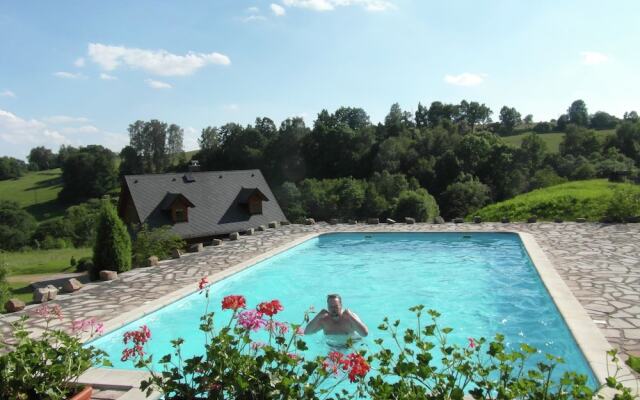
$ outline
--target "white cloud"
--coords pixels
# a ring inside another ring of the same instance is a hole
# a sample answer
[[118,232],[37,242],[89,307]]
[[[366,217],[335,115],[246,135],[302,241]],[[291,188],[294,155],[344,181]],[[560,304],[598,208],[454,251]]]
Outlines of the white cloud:
[[0,140],[4,141],[12,145],[26,145],[31,146],[35,145],[68,144],[71,142],[56,130],[50,128],[44,122],[34,119],[29,120],[23,119],[8,111],[0,109]]
[[608,56],[602,53],[593,51],[584,51],[580,53],[582,57],[583,64],[588,65],[596,65],[604,63],[609,60]]
[[114,76],[105,73],[101,73],[100,75],[100,79],[103,80],[117,80],[118,78]]
[[46,117],[43,119],[45,123],[57,125],[68,124],[74,124],[85,123],[89,121],[89,119],[84,117],[76,117],[64,115],[53,115],[55,116]]
[[189,127],[184,128],[184,135],[183,144],[185,151],[189,151],[199,149],[199,145],[198,140],[200,138],[201,132],[197,130],[193,127],[189,126]]
[[338,7],[351,6],[360,6],[364,8],[368,11],[376,12],[389,10],[396,7],[393,2],[386,0],[283,0],[283,5],[290,7],[294,7],[310,9],[316,11],[331,11]]
[[29,119],[23,118],[9,111],[0,109],[0,147],[4,155],[9,155],[14,157],[25,158],[31,148],[38,146],[44,146],[55,151],[61,144],[77,146],[92,144],[100,144],[118,152],[128,143],[128,135],[120,133],[106,131],[87,123],[88,119],[83,117],[75,117],[63,115],[57,115],[39,119]]
[[225,65],[229,65],[231,62],[228,56],[215,52],[206,54],[202,53],[189,52],[185,55],[179,55],[171,53],[165,50],[150,50],[107,45],[96,43],[90,43],[88,46],[88,53],[91,60],[102,68],[107,71],[112,71],[121,66],[124,65],[134,69],[140,69],[150,73],[162,76],[182,76],[192,74],[203,67],[210,64]]
[[60,130],[65,134],[84,134],[99,133],[100,131],[98,128],[92,125],[82,125],[84,126],[74,127],[65,127]]
[[85,66],[85,59],[83,57],[79,57],[74,61],[74,65],[77,67],[81,68]]
[[483,83],[486,76],[486,74],[478,74],[465,72],[458,75],[445,75],[444,80],[447,83],[458,86],[475,86]]
[[68,79],[86,79],[86,78],[83,74],[79,73],[74,73],[62,71],[58,71],[60,72],[55,72],[53,75],[59,78]]
[[285,8],[278,4],[272,3],[270,6],[271,9],[275,16],[283,16],[287,13],[286,12]]
[[243,18],[242,17],[242,22],[248,23],[249,22],[259,21],[263,21],[267,18],[261,15],[250,15],[250,16]]
[[248,8],[245,10],[249,13],[255,14],[259,13],[259,8],[255,6],[253,6]]
[[146,79],[145,81],[149,87],[153,88],[154,89],[171,89],[172,85],[165,82],[155,80],[151,79]]
[[10,90],[5,90],[1,92],[0,93],[0,97],[16,97],[15,93]]
[[234,103],[230,103],[232,104],[227,104],[223,106],[223,109],[226,111],[234,112],[239,110],[239,105]]

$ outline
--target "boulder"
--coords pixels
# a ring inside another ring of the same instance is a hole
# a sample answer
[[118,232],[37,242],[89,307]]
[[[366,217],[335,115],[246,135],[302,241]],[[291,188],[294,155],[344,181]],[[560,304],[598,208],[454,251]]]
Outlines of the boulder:
[[415,224],[415,222],[416,222],[414,218],[410,217],[405,217],[405,223],[408,224]]
[[537,217],[533,216],[527,219],[527,223],[536,223],[537,221]]
[[251,236],[255,234],[255,232],[254,228],[249,228],[243,232],[245,233],[244,234],[248,236]]
[[482,218],[479,216],[474,216],[473,218],[473,222],[477,224],[482,222]]
[[265,225],[261,225],[257,227],[257,231],[266,231],[266,229],[267,229]]
[[625,222],[630,223],[639,223],[640,221],[640,216],[630,216],[625,218]]
[[444,219],[440,216],[438,216],[434,218],[434,222],[432,223],[437,224],[443,224],[445,223]]
[[395,224],[396,222],[396,221],[390,218],[386,218],[385,222],[388,224]]
[[62,287],[62,291],[65,293],[72,293],[80,289],[83,285],[80,281],[74,278],[71,278],[63,282]]
[[329,224],[332,225],[337,225],[339,222],[339,220],[335,218],[333,218],[329,220]]
[[33,301],[39,303],[43,303],[52,300],[56,298],[58,293],[58,289],[52,285],[47,285],[46,287],[36,288],[33,293]]
[[576,222],[579,223],[583,223],[587,222],[586,218],[576,218]]
[[554,221],[556,223],[562,223],[564,222],[563,219],[559,218],[555,218]]
[[150,256],[147,260],[147,266],[149,267],[153,266],[157,266],[159,263],[159,258],[156,256]]
[[379,224],[379,219],[377,218],[368,218],[367,220],[367,224],[370,224],[374,225]]
[[307,218],[306,220],[305,218],[304,224],[307,225],[314,225],[316,223],[314,219],[312,218]]
[[117,273],[116,271],[108,270],[101,270],[99,274],[100,276],[100,280],[104,281],[108,281],[117,279]]
[[229,240],[231,241],[235,241],[239,240],[240,236],[241,235],[237,232],[233,232],[229,234]]
[[348,222],[349,225],[355,225],[359,222],[358,221],[353,219],[349,219]]
[[211,245],[214,246],[219,246],[223,244],[223,241],[220,239],[213,239]]
[[501,219],[501,223],[509,223],[510,221],[509,217],[505,216],[504,215]]
[[6,302],[4,306],[6,311],[9,313],[20,311],[24,309],[26,305],[24,302],[19,299],[15,298],[11,298]]
[[182,251],[179,249],[173,249],[172,252],[172,257],[173,259],[177,259],[181,258],[182,254]]
[[291,224],[289,221],[285,220],[286,221],[281,221],[280,224],[282,226],[287,226]]
[[195,243],[191,245],[190,245],[188,249],[189,249],[189,252],[198,252],[202,251],[204,247],[203,243]]
[[453,219],[453,223],[457,224],[464,223],[464,219],[458,217]]
[[278,228],[278,222],[276,221],[272,221],[268,223],[268,228],[274,229]]

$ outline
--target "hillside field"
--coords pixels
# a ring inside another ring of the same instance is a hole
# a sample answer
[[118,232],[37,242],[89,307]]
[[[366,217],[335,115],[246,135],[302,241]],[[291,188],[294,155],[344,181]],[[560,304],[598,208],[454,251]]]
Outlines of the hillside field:
[[57,202],[57,198],[58,194],[62,188],[60,169],[53,169],[44,171],[30,172],[19,178],[0,181],[0,200],[12,200],[18,202],[23,208],[34,216],[39,221],[46,220],[58,216],[63,215],[65,207]]
[[[571,221],[577,218],[585,218],[590,221],[600,221],[604,216],[615,188],[626,186],[640,195],[640,186],[626,183],[613,183],[603,179],[575,181],[532,191],[502,202],[487,206],[472,214],[480,216],[484,221],[498,221],[505,215],[513,221],[525,221],[532,216],[536,216],[541,220],[553,220],[557,218],[567,221]],[[640,216],[640,204],[635,212]]]
[[[559,153],[559,146],[563,139],[565,134],[561,132],[538,134],[541,139],[546,143],[548,151],[551,153]],[[523,139],[533,131],[529,131],[521,134],[510,136],[506,136],[501,138],[505,143],[514,147],[520,147]],[[615,134],[615,129],[595,131],[597,136],[602,140],[608,136]]]

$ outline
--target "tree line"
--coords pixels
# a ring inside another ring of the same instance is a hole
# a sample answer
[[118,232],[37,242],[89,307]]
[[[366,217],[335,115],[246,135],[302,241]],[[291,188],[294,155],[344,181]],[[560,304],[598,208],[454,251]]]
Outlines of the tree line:
[[[203,128],[199,141],[200,148],[194,156],[204,170],[260,169],[268,180],[289,219],[296,222],[307,216],[321,219],[413,216],[420,220],[430,220],[439,214],[448,219],[464,216],[490,203],[507,199],[523,192],[572,180],[600,177],[616,180],[637,179],[640,162],[640,119],[635,111],[627,112],[621,120],[603,112],[589,113],[583,100],[575,100],[557,120],[534,123],[531,114],[523,118],[515,108],[505,106],[500,110],[497,123],[492,121],[493,112],[483,103],[462,101],[458,104],[434,102],[427,106],[419,104],[415,112],[407,112],[394,103],[381,123],[372,123],[365,109],[353,107],[341,107],[334,111],[322,110],[310,127],[300,117],[286,118],[278,127],[271,118],[258,117],[253,124],[244,125],[233,123]],[[129,127],[130,143],[118,154],[98,145],[79,147],[62,146],[57,154],[43,147],[33,148],[26,163],[6,157],[0,159],[0,166],[18,164],[5,170],[61,168],[63,188],[59,200],[71,204],[117,192],[119,175],[187,170],[187,161],[183,149],[183,130],[177,125],[153,120],[134,122]],[[533,133],[526,136],[519,149],[508,145],[500,138],[523,129],[538,131],[563,131],[564,136],[559,153],[550,153],[541,135]],[[595,130],[616,128],[615,134],[602,139]],[[69,231],[58,227],[48,226],[53,231]],[[48,237],[45,231],[36,241]],[[66,240],[75,242],[71,233]],[[31,227],[31,240],[36,230]]]

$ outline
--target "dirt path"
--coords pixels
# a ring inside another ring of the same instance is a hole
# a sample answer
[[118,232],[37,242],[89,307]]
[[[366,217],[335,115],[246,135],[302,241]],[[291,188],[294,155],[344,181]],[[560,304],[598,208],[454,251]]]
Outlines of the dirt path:
[[41,274],[37,274],[15,275],[7,277],[7,283],[31,283],[46,282],[65,279],[82,277],[87,274],[84,272],[80,272],[76,273],[57,273]]

